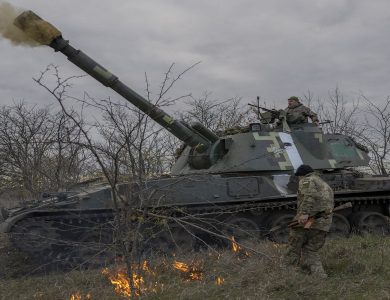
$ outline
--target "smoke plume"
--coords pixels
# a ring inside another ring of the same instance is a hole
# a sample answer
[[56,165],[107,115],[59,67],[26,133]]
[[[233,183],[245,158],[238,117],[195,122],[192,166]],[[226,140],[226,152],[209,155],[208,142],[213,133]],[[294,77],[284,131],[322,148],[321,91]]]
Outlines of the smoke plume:
[[7,2],[0,2],[0,36],[9,40],[15,45],[39,46],[39,44],[35,41],[26,35],[18,28],[13,24],[14,19],[24,11],[23,9],[13,6]]

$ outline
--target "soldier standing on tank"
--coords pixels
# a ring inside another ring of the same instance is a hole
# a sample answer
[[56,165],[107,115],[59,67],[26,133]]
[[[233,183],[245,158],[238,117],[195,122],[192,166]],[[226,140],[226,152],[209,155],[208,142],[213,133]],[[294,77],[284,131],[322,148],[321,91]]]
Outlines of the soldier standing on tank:
[[314,124],[318,126],[319,124],[319,120],[317,114],[312,111],[301,103],[298,97],[294,96],[293,96],[288,99],[288,107],[284,110],[286,114],[287,123],[290,124],[295,124],[308,123],[308,117],[311,117],[310,118]]
[[318,176],[310,166],[306,165],[301,165],[297,170],[295,174],[299,179],[299,185],[297,197],[297,213],[294,219],[298,221],[298,226],[290,229],[289,242],[286,254],[284,258],[287,265],[294,266],[299,266],[304,269],[309,270],[311,274],[317,275],[323,278],[327,277],[322,265],[318,252],[324,245],[326,236],[329,231],[332,221],[332,214],[327,214],[323,217],[316,219],[312,225],[305,229],[305,224],[307,224],[309,217],[319,212],[331,212],[334,206],[334,196],[333,191],[329,185]]

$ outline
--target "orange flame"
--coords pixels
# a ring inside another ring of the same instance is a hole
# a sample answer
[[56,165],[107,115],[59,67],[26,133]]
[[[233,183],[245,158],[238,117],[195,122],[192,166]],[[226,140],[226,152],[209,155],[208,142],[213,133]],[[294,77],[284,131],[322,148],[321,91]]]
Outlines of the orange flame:
[[241,249],[240,244],[239,246],[235,240],[234,236],[232,236],[231,239],[232,244],[232,248],[233,252],[239,252]]
[[232,251],[243,256],[244,257],[248,257],[250,256],[249,252],[242,248],[235,240],[234,236],[231,237],[232,247]]
[[[156,287],[149,287],[146,285],[144,277],[136,272],[132,273],[131,283],[128,276],[124,268],[115,272],[110,272],[108,268],[104,268],[101,272],[108,277],[108,278],[115,287],[115,292],[123,296],[130,298],[132,294],[138,297],[142,294],[146,293],[148,291],[156,291]],[[140,267],[140,271],[145,271],[152,275],[156,275],[149,267],[147,261],[144,261]],[[134,288],[133,294],[132,292],[130,282]],[[136,267],[133,268],[136,269]]]
[[220,285],[224,284],[225,280],[223,277],[219,276],[218,276],[216,280],[216,284],[219,285]]
[[[82,297],[78,291],[77,290],[74,294],[72,293],[70,297],[70,300],[82,300]],[[90,300],[88,299],[92,299],[91,296],[90,292],[89,294],[88,292],[85,297],[85,299]]]
[[[124,271],[120,271],[115,274],[110,273],[107,267],[102,270],[102,274],[106,275],[111,282],[115,287],[115,292],[119,294],[124,296],[129,297],[131,296],[131,292],[130,283],[129,279],[127,275]],[[132,282],[135,290],[134,293],[137,297],[138,296],[140,295],[140,287],[144,284],[144,280],[142,276],[138,276],[137,274],[133,273],[132,276]]]
[[77,293],[71,295],[70,300],[81,300],[81,296],[80,296],[79,292],[75,292]]
[[198,263],[193,262],[189,265],[183,262],[176,261],[173,263],[173,267],[178,270],[184,273],[185,278],[188,280],[203,280],[204,276],[203,272],[200,268]]

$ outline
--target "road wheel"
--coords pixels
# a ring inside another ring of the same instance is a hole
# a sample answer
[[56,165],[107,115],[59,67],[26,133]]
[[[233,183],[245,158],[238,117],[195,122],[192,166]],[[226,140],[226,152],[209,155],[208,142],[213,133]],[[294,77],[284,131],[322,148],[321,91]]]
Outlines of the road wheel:
[[328,236],[331,238],[344,238],[349,236],[351,230],[351,226],[347,218],[344,216],[340,214],[335,213],[333,216],[332,224]]
[[[271,231],[270,232],[268,236],[270,240],[271,240],[278,243],[286,243],[288,242],[289,232],[288,223],[292,221],[295,216],[294,214],[286,212],[287,213],[278,213],[270,216],[268,220],[268,225]],[[273,228],[277,228],[276,230],[272,230]]]
[[359,212],[352,215],[351,219],[354,226],[360,234],[365,235],[369,234],[380,235],[389,235],[389,225],[388,220],[383,214],[376,212]]
[[77,241],[75,241],[71,251],[69,253],[65,259],[70,263],[76,264],[83,268],[97,268],[105,266],[113,262],[115,257],[115,248],[113,242],[113,234],[108,230],[95,230],[91,229],[91,231],[82,233]]
[[154,237],[147,241],[145,246],[144,255],[149,256],[169,255],[182,253],[186,253],[190,252],[194,250],[195,240],[195,236],[183,228],[174,227],[170,227],[170,228],[159,233]]
[[11,231],[11,239],[16,248],[26,253],[30,256],[39,260],[48,260],[48,256],[52,251],[53,246],[57,245],[61,242],[58,234],[52,223],[44,220],[24,220],[15,224]]
[[253,220],[249,218],[243,217],[233,217],[225,222],[223,233],[230,238],[234,237],[237,242],[241,242],[245,240],[254,240],[259,239],[260,235],[260,229],[257,223]]

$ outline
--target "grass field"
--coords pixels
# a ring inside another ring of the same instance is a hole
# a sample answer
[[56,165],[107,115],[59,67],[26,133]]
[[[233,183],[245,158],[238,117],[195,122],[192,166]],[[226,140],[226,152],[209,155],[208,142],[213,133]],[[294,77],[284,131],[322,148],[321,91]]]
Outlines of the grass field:
[[[284,246],[265,241],[252,246],[260,253],[250,253],[248,257],[242,252],[224,251],[220,253],[199,253],[168,259],[161,259],[150,262],[141,275],[143,279],[136,282],[140,283],[142,299],[390,299],[390,239],[383,237],[364,237],[354,236],[348,239],[329,240],[320,253],[329,278],[325,280],[307,275],[294,269],[286,269],[280,261],[285,250]],[[12,251],[3,238],[0,250],[1,275],[0,284],[0,299],[126,299],[124,295],[114,291],[115,287],[101,270],[85,271],[73,271],[68,273],[31,275],[32,267],[26,258]],[[111,274],[117,273],[113,265]]]

